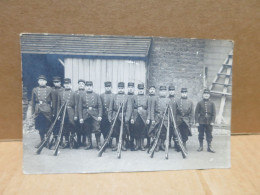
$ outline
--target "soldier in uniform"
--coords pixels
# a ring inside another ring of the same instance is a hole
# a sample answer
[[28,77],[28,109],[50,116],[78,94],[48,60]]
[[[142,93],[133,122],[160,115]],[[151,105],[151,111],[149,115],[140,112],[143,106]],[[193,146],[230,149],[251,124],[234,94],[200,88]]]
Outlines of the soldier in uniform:
[[[32,105],[32,114],[34,115],[35,121],[35,127],[39,132],[40,138],[42,142],[51,124],[52,120],[52,105],[51,107],[53,97],[52,96],[52,88],[48,86],[46,86],[47,82],[47,80],[45,76],[42,75],[38,77],[38,82],[39,86],[33,89],[32,92],[32,97],[31,101]],[[40,144],[39,144],[35,146],[36,148],[40,146]]]
[[[75,120],[76,125],[77,139],[78,144],[79,148],[81,146],[86,147],[86,134],[84,130],[83,131],[83,126],[81,123],[80,125],[79,118],[76,122]],[[81,79],[79,79],[78,82],[78,89],[76,92],[75,90],[77,105],[76,113],[77,111],[77,116],[79,116],[79,111],[78,107],[79,101],[80,96],[85,96],[86,92],[85,87],[85,80]]]
[[[131,139],[126,139],[127,141],[129,140],[130,142],[129,141],[129,145],[128,147],[132,150],[134,150],[134,139],[133,126],[133,122],[135,122],[131,119],[130,123],[127,123],[126,126],[127,132],[126,136],[130,138]],[[131,100],[131,104],[133,107],[133,101],[135,96],[134,92],[135,88],[135,84],[132,82],[128,82],[128,97],[130,102]],[[131,117],[132,119],[132,114],[134,113],[131,113]],[[133,108],[132,109],[133,111]]]
[[91,81],[86,81],[86,92],[85,96],[80,96],[79,100],[79,104],[78,104],[80,123],[83,124],[84,132],[85,130],[88,139],[88,143],[85,149],[87,150],[93,148],[92,143],[92,133],[94,133],[96,138],[97,146],[98,149],[102,148],[101,147],[101,143],[100,139],[101,135],[100,123],[102,119],[102,104],[100,96],[94,92],[93,91],[93,82]]
[[58,110],[60,109],[63,104],[67,102],[66,112],[65,117],[63,129],[63,136],[65,137],[65,141],[62,147],[65,148],[69,147],[72,148],[75,146],[73,145],[74,141],[73,140],[75,136],[75,122],[73,121],[76,121],[78,117],[77,116],[77,107],[76,94],[72,91],[71,87],[71,79],[67,78],[65,78],[64,81],[64,85],[65,89],[60,92],[58,98],[58,107],[57,105]]
[[[155,121],[153,126],[152,124],[150,130],[151,130],[150,135],[153,131],[153,136],[154,137],[156,132],[158,131],[163,118],[164,112],[166,108],[169,103],[169,99],[167,96],[167,87],[165,86],[160,86],[159,91],[159,97],[155,99],[152,103],[151,114],[152,121]],[[164,143],[166,139],[166,135],[168,123],[168,116],[166,112],[166,114],[163,123],[162,129],[161,132],[157,146],[155,151],[157,151],[157,153],[160,149],[164,151],[165,149]]]
[[[117,150],[117,146],[119,141],[120,129],[121,124],[122,122],[124,123],[123,128],[123,139],[122,150],[125,151],[126,151],[125,144],[126,140],[124,139],[126,136],[126,128],[127,128],[126,124],[128,124],[132,113],[132,103],[129,99],[127,95],[125,93],[125,86],[124,82],[119,82],[118,85],[118,94],[115,94],[110,102],[108,115],[110,123],[112,123],[112,121],[116,120],[113,133],[112,136],[116,138],[116,146],[111,150],[115,151]],[[117,120],[115,117],[120,105],[123,104],[124,102],[124,106],[123,113],[121,109],[119,113]],[[122,113],[125,121],[121,121]]]
[[144,84],[138,84],[138,95],[136,96],[134,96],[133,103],[133,108],[134,108],[132,116],[133,124],[133,135],[136,141],[136,146],[134,149],[135,151],[140,149],[143,151],[145,150],[144,145],[144,139],[146,135],[147,131],[146,133],[147,123],[148,125],[150,121],[148,117],[148,112],[146,111],[150,109],[151,108],[148,109],[148,98],[144,93]]
[[187,88],[182,88],[181,91],[181,97],[176,103],[176,122],[181,135],[183,144],[186,150],[186,143],[188,139],[188,136],[192,136],[191,131],[191,126],[193,122],[193,105],[192,101],[188,99],[187,94]]
[[199,137],[199,142],[200,146],[197,151],[200,152],[203,150],[203,145],[204,133],[206,134],[206,138],[208,145],[207,151],[213,153],[215,153],[211,146],[212,138],[212,132],[216,114],[215,105],[209,98],[210,98],[210,90],[208,89],[204,89],[203,96],[203,100],[202,100],[199,102],[198,103],[195,110],[195,123],[198,128],[199,134],[198,139]]
[[[101,132],[103,135],[104,140],[107,136],[109,132],[110,128],[110,123],[108,117],[108,113],[110,102],[111,101],[113,97],[113,93],[111,91],[112,83],[109,81],[108,81],[104,83],[105,87],[105,92],[100,95],[102,103],[103,109],[103,114],[101,124]],[[109,144],[110,147],[112,147],[112,139]]]

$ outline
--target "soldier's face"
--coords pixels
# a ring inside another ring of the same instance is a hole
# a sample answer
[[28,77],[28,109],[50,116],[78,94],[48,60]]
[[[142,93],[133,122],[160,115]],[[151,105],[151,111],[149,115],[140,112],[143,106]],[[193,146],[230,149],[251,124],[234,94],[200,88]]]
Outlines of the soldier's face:
[[149,94],[154,95],[155,93],[155,87],[154,89],[153,87],[149,89]]
[[138,94],[143,95],[144,93],[144,89],[138,89]]
[[174,96],[175,94],[175,90],[169,90],[169,95]]
[[53,83],[55,87],[61,87],[61,82],[59,81],[54,81]]
[[85,87],[85,83],[83,82],[79,82],[78,85],[79,90],[80,89],[84,89]]
[[118,87],[118,93],[124,93],[124,87]]
[[203,99],[209,99],[210,98],[210,94],[208,93],[203,93]]
[[39,79],[38,82],[39,85],[42,86],[46,86],[47,82],[47,81],[43,79]]
[[160,90],[159,93],[160,96],[166,96],[167,92],[166,90]]
[[111,87],[105,87],[105,91],[107,92],[111,92]]
[[187,92],[182,92],[181,95],[182,98],[186,98],[187,96]]
[[134,87],[130,86],[128,88],[128,92],[130,93],[134,93]]
[[86,89],[88,92],[92,92],[93,90],[93,86],[92,85],[88,85],[87,84]]
[[69,83],[64,83],[64,88],[67,89],[71,89],[71,84]]

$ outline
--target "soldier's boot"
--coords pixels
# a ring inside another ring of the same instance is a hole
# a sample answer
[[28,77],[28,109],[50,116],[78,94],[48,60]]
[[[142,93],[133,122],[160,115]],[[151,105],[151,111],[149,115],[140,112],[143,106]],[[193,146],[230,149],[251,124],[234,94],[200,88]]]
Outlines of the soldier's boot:
[[81,136],[78,132],[77,135],[77,141],[78,147],[82,146],[81,137]]
[[183,145],[186,151],[187,151],[186,142],[183,142]]
[[65,136],[65,142],[63,142],[63,144],[61,146],[62,149],[68,148],[69,146],[69,136]]
[[74,138],[73,139],[74,135],[72,132],[69,137],[69,148],[72,149],[75,147]]
[[159,139],[157,145],[155,149],[155,152],[159,152],[160,147],[161,143],[161,139]]
[[39,142],[36,146],[35,144],[35,148],[39,148],[41,144],[44,139],[44,135],[42,134],[40,134],[40,141],[41,139],[40,144]]
[[86,135],[83,135],[82,138],[82,146],[85,147],[87,146],[86,139]]
[[54,141],[54,142],[51,147],[51,148],[49,149],[54,150],[56,145],[58,141],[58,136],[56,134],[53,139]]
[[119,143],[119,139],[120,138],[116,137],[116,144],[112,149],[112,151],[117,151],[118,141]]
[[100,135],[96,135],[97,149],[100,150],[101,148],[101,146]]
[[200,143],[200,145],[198,149],[196,150],[199,152],[203,151],[203,141],[198,142]]
[[165,140],[162,140],[161,143],[160,149],[163,151],[165,151],[165,144],[164,146]]
[[92,138],[91,134],[87,136],[88,142],[85,148],[83,149],[88,150],[93,148],[92,143]]
[[212,149],[211,142],[208,142],[208,146],[207,151],[213,153],[214,153],[216,152]]
[[140,139],[136,139],[136,145],[134,149],[134,151],[136,151],[140,149]]
[[129,148],[132,152],[133,151],[135,150],[134,138],[131,136],[130,135]]
[[150,146],[150,138],[147,138],[147,143],[145,147],[145,148],[149,148]]
[[127,151],[126,146],[125,148],[126,142],[125,140],[122,140],[122,146],[121,150],[123,151]]
[[145,151],[144,144],[144,138],[141,138],[140,141],[140,149],[143,151]]
[[111,148],[113,148],[112,145],[113,138],[111,137],[109,141],[108,147]]

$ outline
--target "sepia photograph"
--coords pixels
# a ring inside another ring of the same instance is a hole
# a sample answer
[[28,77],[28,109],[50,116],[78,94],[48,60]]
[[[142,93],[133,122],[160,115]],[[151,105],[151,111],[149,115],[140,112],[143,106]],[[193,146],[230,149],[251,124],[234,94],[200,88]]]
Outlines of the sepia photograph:
[[23,144],[23,173],[29,174],[82,173],[156,171],[192,169],[206,169],[231,168],[230,155],[231,114],[232,96],[232,67],[234,42],[230,40],[218,40],[187,38],[100,35],[50,34],[22,33],[20,37],[22,66]]

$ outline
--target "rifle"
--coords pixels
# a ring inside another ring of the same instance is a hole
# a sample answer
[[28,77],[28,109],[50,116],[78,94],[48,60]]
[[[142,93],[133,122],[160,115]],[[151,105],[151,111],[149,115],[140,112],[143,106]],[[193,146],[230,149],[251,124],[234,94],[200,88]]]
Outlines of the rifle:
[[160,136],[164,121],[165,116],[168,109],[169,105],[167,105],[165,110],[164,113],[161,123],[160,127],[158,131],[155,139],[151,149],[151,153],[150,157],[153,158],[156,146],[157,146],[158,142]]
[[174,118],[173,112],[171,107],[170,106],[170,111],[174,127],[173,128],[175,134],[176,134],[178,142],[177,141],[177,146],[179,146],[182,154],[183,158],[186,158],[188,154],[183,145],[183,143],[178,129]]
[[170,139],[169,141],[170,127],[170,112],[168,108],[168,114],[167,112],[168,116],[168,122],[167,129],[166,140],[165,155],[165,159],[168,159],[169,147],[169,143]]
[[122,103],[119,107],[114,120],[110,129],[109,133],[105,139],[105,140],[101,148],[98,153],[98,157],[101,157],[103,153],[104,152],[106,147],[110,140],[113,133],[115,124],[119,114],[121,107],[122,109]]
[[58,152],[59,145],[60,143],[63,130],[64,122],[67,109],[67,106],[68,102],[66,102],[65,105],[63,112],[61,124],[59,131],[58,138],[57,136],[57,141],[55,147],[53,155],[56,156],[57,156]]
[[47,143],[50,138],[51,135],[54,129],[54,127],[58,119],[62,109],[63,109],[63,108],[65,104],[66,103],[64,103],[59,110],[56,117],[54,121],[47,132],[45,137],[43,141],[41,143],[39,148],[37,149],[36,154],[40,154],[42,150]]
[[125,103],[123,103],[122,108],[122,113],[121,122],[120,131],[119,140],[117,152],[117,156],[120,160],[121,156],[121,152],[123,139],[123,130],[124,116],[124,109]]

